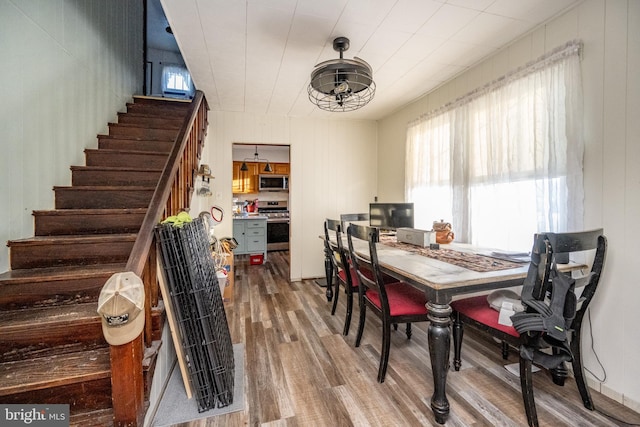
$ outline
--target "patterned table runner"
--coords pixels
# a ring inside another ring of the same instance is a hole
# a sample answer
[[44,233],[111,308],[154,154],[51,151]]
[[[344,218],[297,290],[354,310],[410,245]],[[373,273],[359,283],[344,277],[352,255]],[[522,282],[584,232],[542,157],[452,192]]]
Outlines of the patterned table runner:
[[449,249],[435,249],[425,248],[397,241],[395,236],[388,236],[380,235],[380,243],[389,246],[452,264],[460,267],[479,272],[485,272],[517,268],[521,267],[523,264],[477,254],[473,254]]

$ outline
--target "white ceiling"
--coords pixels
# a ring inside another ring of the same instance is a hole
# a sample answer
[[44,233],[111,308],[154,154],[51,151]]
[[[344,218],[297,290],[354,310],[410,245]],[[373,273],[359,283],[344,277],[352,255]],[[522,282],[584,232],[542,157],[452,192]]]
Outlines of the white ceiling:
[[[304,117],[333,117],[379,120],[467,69],[523,34],[583,0],[161,0],[167,18],[197,88],[203,91],[212,110],[231,111]],[[339,36],[350,38],[350,49],[343,54],[345,58],[361,57],[372,66],[376,89],[375,97],[368,105],[354,112],[331,113],[320,110],[308,100],[307,89],[314,64],[340,56],[332,47],[333,39]]]

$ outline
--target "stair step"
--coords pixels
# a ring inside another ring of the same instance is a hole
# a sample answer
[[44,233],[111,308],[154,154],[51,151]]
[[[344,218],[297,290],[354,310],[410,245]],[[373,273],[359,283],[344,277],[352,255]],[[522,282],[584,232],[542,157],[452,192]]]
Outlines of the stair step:
[[[0,312],[0,349],[4,349],[0,355],[0,361],[32,358],[53,348],[70,347],[74,348],[79,346],[83,349],[89,347],[107,346],[102,333],[101,320],[97,312],[97,302],[26,309],[5,311]],[[68,331],[73,331],[72,335]]]
[[138,151],[144,151],[169,153],[173,147],[174,143],[174,139],[151,139],[131,138],[119,137],[108,135],[100,135],[98,137],[98,145],[99,149],[121,150]]
[[0,274],[0,310],[7,310],[31,307],[49,306],[59,304],[69,304],[81,302],[97,302],[101,288],[110,276],[125,269],[126,263],[117,263],[113,264],[104,264],[80,266],[70,266],[47,268],[23,269],[10,270]]
[[52,267],[70,265],[91,265],[101,263],[119,263],[127,261],[136,238],[136,234],[103,234],[105,235],[83,236],[38,236],[26,239],[9,241],[7,245],[10,247],[10,262],[12,270],[22,269]]
[[135,124],[117,123],[109,123],[109,135],[120,136],[131,136],[143,138],[174,139],[178,133],[178,129],[172,129],[152,128],[143,124],[139,125]]
[[80,412],[70,415],[69,423],[69,427],[104,427],[113,426],[113,418],[114,416],[112,407],[106,409]]
[[[86,351],[108,346],[103,335],[100,317],[97,312],[97,301],[85,303],[15,310],[7,310],[0,313],[0,363],[31,359],[39,357],[56,355],[80,351]],[[151,309],[152,338],[158,348],[162,338],[162,329],[166,316],[163,303]],[[146,348],[145,353],[145,358],[156,358],[152,348]],[[148,360],[142,364],[147,367],[156,360]]]
[[170,117],[181,117],[184,119],[188,111],[188,105],[186,108],[182,106],[170,106],[156,105],[133,103],[128,103],[126,112],[136,114],[143,114],[159,116]]
[[188,100],[176,98],[169,98],[158,96],[138,95],[134,95],[133,100],[136,105],[151,105],[172,106],[184,108],[188,108],[191,103],[191,99]]
[[73,187],[54,187],[55,195],[55,209],[114,209],[137,208],[146,208],[150,202],[156,187],[96,186],[75,186]]
[[[147,104],[128,104],[128,107],[132,106],[135,111],[119,112],[118,117],[125,115],[135,117],[154,117],[173,120],[181,119],[183,123],[187,112],[188,108],[177,106],[179,107],[171,106],[166,107],[160,106],[155,106]],[[173,112],[173,114],[166,112]]]
[[72,176],[72,186],[114,186],[125,185],[148,186],[156,186],[162,173],[162,169],[138,169],[119,167],[95,166],[71,166]]
[[155,111],[159,110],[164,112],[169,111],[176,113],[186,114],[190,106],[191,102],[186,100],[169,100],[165,98],[134,97],[134,102],[125,104],[128,112],[132,110],[139,111]]
[[118,124],[133,124],[161,129],[170,129],[179,130],[182,126],[184,122],[184,117],[169,117],[159,116],[156,114],[132,113],[126,112],[128,113],[118,113]]
[[6,404],[29,403],[37,402],[44,404],[70,404],[70,411],[73,413],[88,409],[105,409],[111,406],[110,356],[108,346],[97,349],[56,355],[17,361],[0,363],[0,401]]
[[164,169],[165,164],[170,152],[149,152],[133,150],[120,150],[98,149],[85,149],[86,166],[128,167],[146,169]]
[[109,234],[134,233],[138,231],[147,212],[147,208],[138,208],[136,209],[63,209],[40,211],[33,211],[34,218],[35,236],[41,236],[87,234]]

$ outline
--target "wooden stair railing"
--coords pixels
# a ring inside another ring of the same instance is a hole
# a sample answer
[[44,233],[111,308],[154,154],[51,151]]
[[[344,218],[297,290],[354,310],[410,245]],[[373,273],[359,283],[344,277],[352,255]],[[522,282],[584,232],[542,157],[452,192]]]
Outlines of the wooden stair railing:
[[177,137],[152,198],[128,260],[125,271],[131,271],[141,277],[145,285],[146,300],[145,305],[146,324],[144,332],[132,342],[124,345],[110,347],[113,415],[115,426],[143,426],[145,412],[143,370],[142,362],[144,354],[144,346],[151,346],[151,308],[158,303],[158,287],[156,273],[156,251],[154,237],[154,228],[163,217],[171,216],[188,209],[193,192],[202,149],[208,125],[207,118],[208,107],[202,91],[197,91],[192,101],[186,120]]

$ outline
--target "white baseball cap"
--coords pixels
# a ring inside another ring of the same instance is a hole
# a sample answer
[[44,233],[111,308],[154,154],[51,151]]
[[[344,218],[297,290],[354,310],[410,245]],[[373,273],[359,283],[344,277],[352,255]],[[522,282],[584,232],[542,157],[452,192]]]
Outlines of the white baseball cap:
[[112,275],[107,281],[100,292],[97,312],[101,315],[103,333],[107,342],[112,345],[122,345],[134,340],[137,336],[141,334],[144,327],[145,319],[144,308],[145,296],[144,285],[141,279],[133,272],[120,272]]

